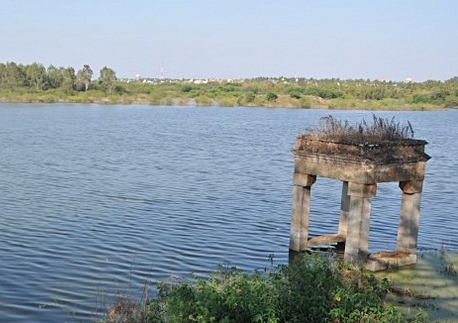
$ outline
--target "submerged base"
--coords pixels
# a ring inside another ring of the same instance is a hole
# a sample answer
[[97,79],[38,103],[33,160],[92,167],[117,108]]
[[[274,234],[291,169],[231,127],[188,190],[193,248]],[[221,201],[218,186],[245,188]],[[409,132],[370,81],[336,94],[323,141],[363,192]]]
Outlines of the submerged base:
[[417,254],[409,254],[404,252],[396,251],[381,251],[376,253],[370,254],[366,263],[366,269],[372,271],[378,271],[395,268],[401,267],[409,265],[415,264],[417,260]]
[[324,245],[328,245],[334,243],[344,243],[346,239],[344,235],[338,234],[332,234],[328,235],[323,235],[314,237],[309,239],[306,246],[310,247]]
[[[363,259],[358,258],[360,263],[364,264],[366,269],[374,272],[406,266],[415,264],[417,260],[417,255],[399,251],[381,251],[367,255],[367,259],[363,258]],[[324,246],[335,246],[331,249],[341,250],[342,256],[343,256],[345,248],[345,243],[346,239],[344,235],[338,234],[331,234],[329,235],[323,235],[310,238],[307,243],[307,247],[304,251],[309,251],[315,249],[330,250]]]

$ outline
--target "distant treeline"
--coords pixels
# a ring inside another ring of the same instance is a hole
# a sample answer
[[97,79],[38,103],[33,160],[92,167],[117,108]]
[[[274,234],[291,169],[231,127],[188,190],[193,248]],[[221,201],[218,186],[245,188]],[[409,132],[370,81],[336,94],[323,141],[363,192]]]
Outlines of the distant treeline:
[[188,80],[166,79],[138,79],[134,80],[118,79],[114,70],[108,67],[101,68],[98,79],[93,79],[93,71],[89,65],[84,65],[78,71],[71,67],[56,67],[52,65],[46,68],[40,63],[25,65],[12,62],[0,63],[0,101],[7,102],[79,102],[120,103],[124,104],[137,103],[160,105],[238,106],[257,106],[303,108],[349,108],[372,109],[434,109],[458,106],[458,76],[445,81],[430,80],[423,82],[398,82],[360,79],[354,80],[290,78],[286,77],[272,78],[258,78],[239,80]]

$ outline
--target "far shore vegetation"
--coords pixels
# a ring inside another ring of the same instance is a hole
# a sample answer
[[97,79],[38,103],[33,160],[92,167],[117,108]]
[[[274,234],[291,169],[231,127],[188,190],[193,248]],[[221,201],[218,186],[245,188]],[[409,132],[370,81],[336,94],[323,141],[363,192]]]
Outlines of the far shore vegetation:
[[401,82],[357,79],[353,80],[279,77],[275,78],[260,77],[251,79],[183,79],[151,78],[119,79],[114,70],[108,67],[101,68],[98,79],[93,78],[94,72],[88,64],[76,70],[72,67],[58,67],[51,65],[46,67],[39,63],[25,65],[12,62],[0,63],[0,102],[35,103],[53,103],[57,102],[80,103],[130,104],[193,106],[210,106],[233,107],[239,106],[258,107],[311,108],[336,109],[399,110],[434,110],[454,107],[458,107],[458,76],[445,81],[430,80],[422,82],[408,80]]

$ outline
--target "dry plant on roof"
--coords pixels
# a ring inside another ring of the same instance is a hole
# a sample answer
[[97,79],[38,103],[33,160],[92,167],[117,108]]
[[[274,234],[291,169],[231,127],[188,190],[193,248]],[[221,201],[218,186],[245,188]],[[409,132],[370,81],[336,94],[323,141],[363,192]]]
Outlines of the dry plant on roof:
[[315,129],[308,129],[306,133],[298,136],[296,146],[294,150],[306,153],[332,155],[337,155],[349,159],[355,159],[380,164],[406,162],[427,161],[430,157],[424,153],[424,147],[427,143],[426,141],[413,139],[414,133],[412,126],[409,121],[405,126],[402,125],[393,118],[389,119],[380,118],[373,115],[373,121],[371,125],[365,120],[353,126],[347,120],[341,121],[331,116],[321,118],[319,127]]
[[395,121],[395,118],[389,119],[380,118],[373,115],[373,123],[369,124],[364,120],[353,127],[347,120],[341,121],[330,115],[325,117],[321,118],[319,127],[316,129],[308,129],[304,136],[310,139],[331,142],[354,144],[370,144],[412,139],[414,134],[412,126],[408,121],[406,126],[402,126],[400,123]]

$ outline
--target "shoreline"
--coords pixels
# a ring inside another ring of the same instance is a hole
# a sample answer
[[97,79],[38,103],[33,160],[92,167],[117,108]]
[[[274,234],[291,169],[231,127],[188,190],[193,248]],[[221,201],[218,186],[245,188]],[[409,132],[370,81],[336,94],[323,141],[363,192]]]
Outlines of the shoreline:
[[151,102],[146,100],[127,98],[120,98],[117,100],[113,100],[107,97],[103,98],[93,99],[92,98],[83,100],[79,98],[73,99],[67,99],[49,100],[45,99],[23,100],[11,100],[0,97],[0,104],[96,104],[109,106],[112,105],[122,105],[126,106],[133,105],[142,105],[156,107],[160,106],[181,107],[207,107],[230,108],[270,108],[293,109],[297,109],[342,110],[352,110],[375,111],[444,111],[458,109],[458,107],[435,106],[421,107],[408,105],[387,107],[375,107],[370,104],[365,104],[362,101],[361,105],[351,106],[332,106],[325,104],[312,105],[308,107],[303,107],[279,104],[257,105],[252,104],[236,105],[229,105],[194,103],[183,102],[181,99],[174,99],[170,102]]

